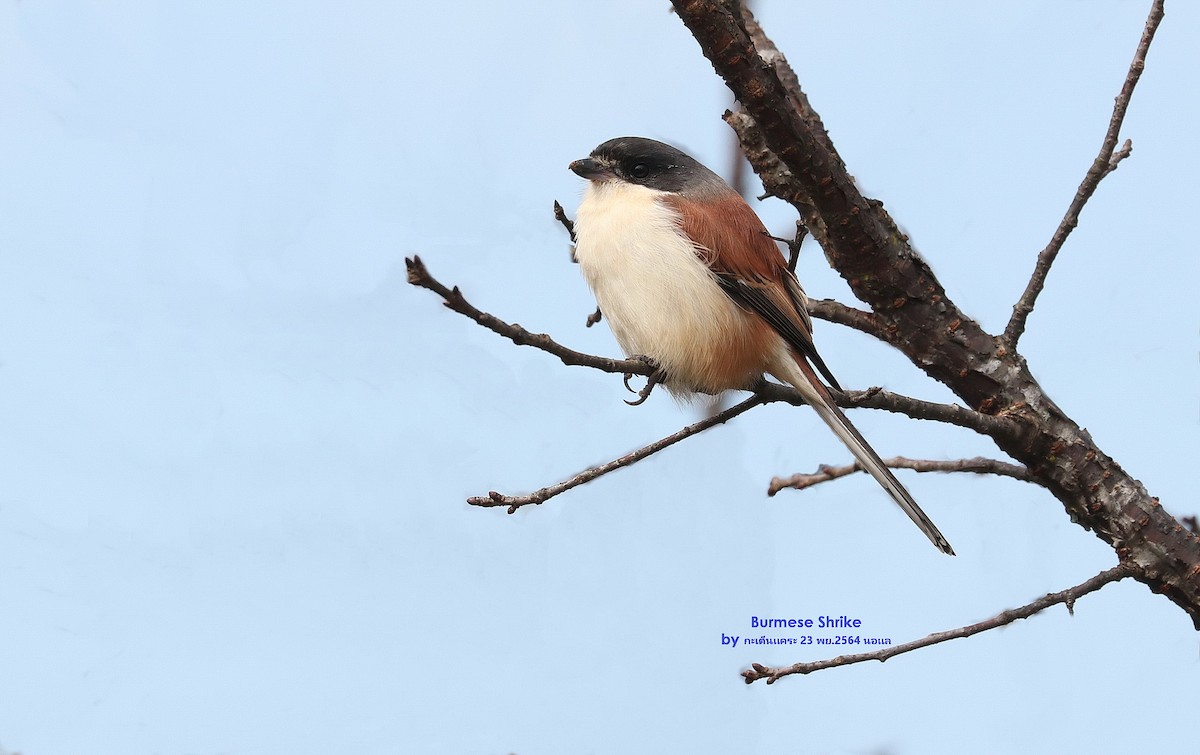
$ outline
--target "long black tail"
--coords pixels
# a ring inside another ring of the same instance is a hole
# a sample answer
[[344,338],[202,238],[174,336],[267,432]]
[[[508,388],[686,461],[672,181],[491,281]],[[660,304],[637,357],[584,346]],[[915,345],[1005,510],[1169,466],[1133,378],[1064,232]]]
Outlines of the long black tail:
[[834,402],[832,396],[809,365],[801,360],[796,360],[794,370],[788,370],[789,374],[775,375],[794,386],[805,398],[817,413],[849,449],[862,469],[875,479],[939,550],[949,555],[955,555],[950,544],[874,450]]

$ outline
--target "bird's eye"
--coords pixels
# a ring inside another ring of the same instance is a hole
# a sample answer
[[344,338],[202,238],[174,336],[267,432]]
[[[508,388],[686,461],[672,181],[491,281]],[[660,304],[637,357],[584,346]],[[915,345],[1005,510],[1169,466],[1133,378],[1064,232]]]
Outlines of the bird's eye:
[[634,166],[630,171],[631,175],[635,178],[641,179],[645,178],[649,175],[650,171],[649,167],[645,164],[639,163]]

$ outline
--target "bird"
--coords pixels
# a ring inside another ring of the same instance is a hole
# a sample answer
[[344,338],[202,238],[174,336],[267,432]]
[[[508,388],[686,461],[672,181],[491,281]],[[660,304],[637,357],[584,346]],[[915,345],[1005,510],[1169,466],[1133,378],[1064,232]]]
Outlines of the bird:
[[616,340],[626,355],[654,365],[654,379],[678,399],[752,388],[766,373],[794,387],[850,451],[862,469],[869,473],[941,552],[955,555],[949,542],[840,409],[820,375],[840,392],[840,386],[814,347],[807,296],[756,213],[722,178],[686,153],[663,142],[643,137],[620,137],[603,142],[585,158],[571,162],[568,169],[588,181],[574,221],[575,258]]

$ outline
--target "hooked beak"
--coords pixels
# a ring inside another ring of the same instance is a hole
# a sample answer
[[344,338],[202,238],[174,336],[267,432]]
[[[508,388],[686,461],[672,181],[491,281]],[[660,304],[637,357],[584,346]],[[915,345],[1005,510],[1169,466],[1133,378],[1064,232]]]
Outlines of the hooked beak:
[[612,169],[589,157],[573,161],[569,166],[570,170],[582,177],[591,180],[607,180],[615,177],[615,173]]

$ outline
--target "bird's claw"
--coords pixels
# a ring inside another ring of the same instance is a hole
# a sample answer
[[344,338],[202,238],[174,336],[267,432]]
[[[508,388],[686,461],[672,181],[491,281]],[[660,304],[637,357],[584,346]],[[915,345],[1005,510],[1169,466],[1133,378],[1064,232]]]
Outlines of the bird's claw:
[[630,359],[639,361],[653,368],[653,372],[648,376],[646,385],[640,390],[636,390],[629,384],[635,373],[624,373],[623,380],[624,386],[629,392],[637,394],[638,398],[634,400],[624,400],[629,406],[639,406],[647,400],[655,386],[662,382],[664,376],[657,363],[649,357],[642,355],[633,355]]
[[[640,405],[646,401],[650,395],[654,387],[661,382],[660,373],[656,372],[649,376],[647,383],[640,391],[637,391],[638,398],[635,400],[625,400],[625,403],[631,406],[636,406]],[[634,392],[632,388],[628,385],[628,380],[630,376],[626,376],[626,387],[630,392]]]

